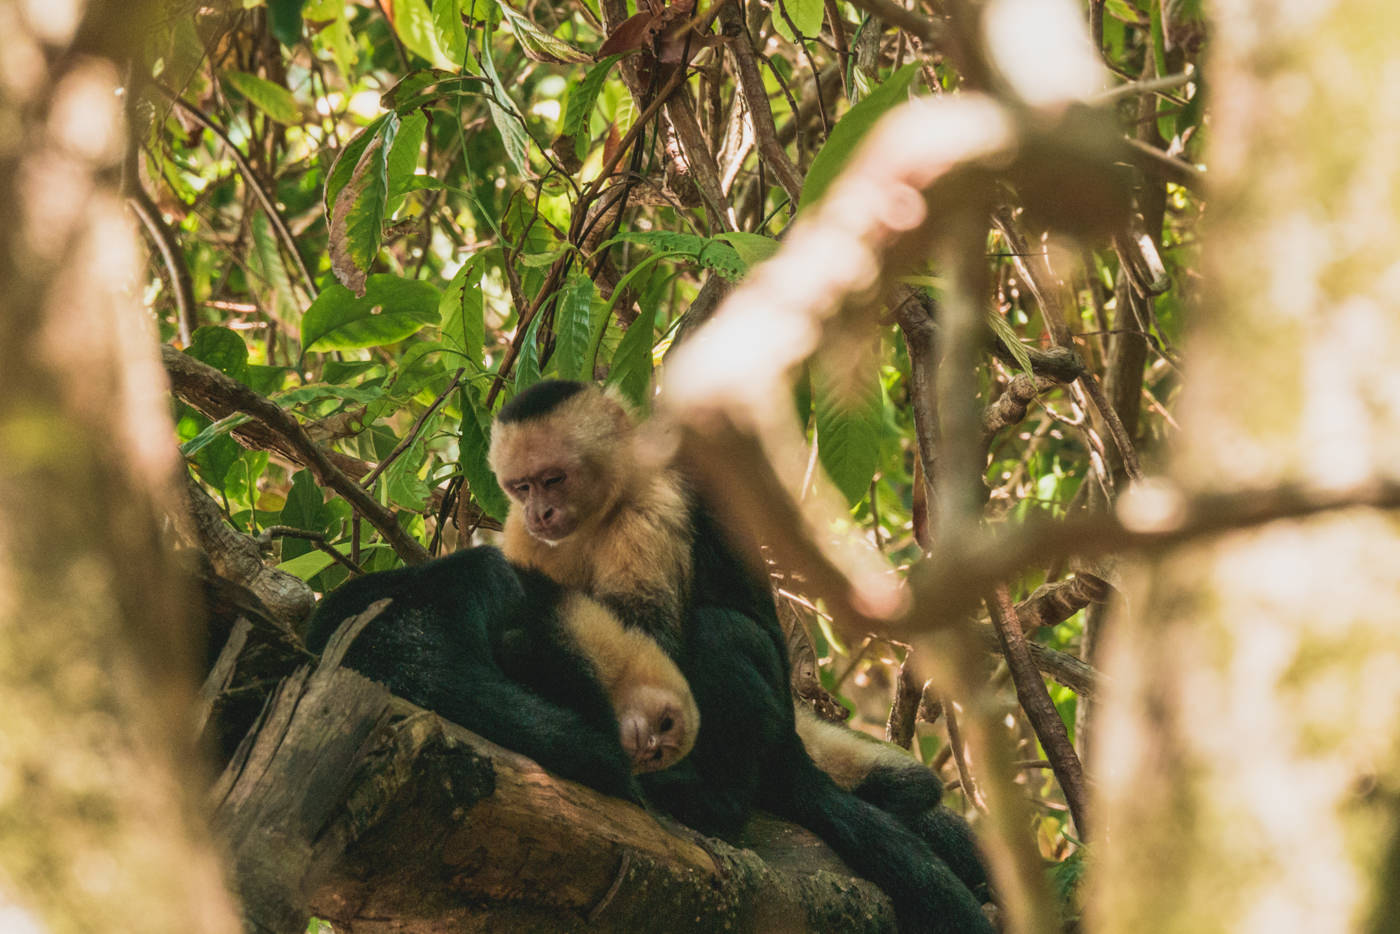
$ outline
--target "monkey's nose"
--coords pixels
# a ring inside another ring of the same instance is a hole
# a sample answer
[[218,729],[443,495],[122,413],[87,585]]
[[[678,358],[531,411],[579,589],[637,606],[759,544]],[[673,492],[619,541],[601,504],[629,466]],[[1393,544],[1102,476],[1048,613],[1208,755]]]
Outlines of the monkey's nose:
[[553,507],[546,507],[540,514],[540,522],[548,522],[552,520],[556,511]]

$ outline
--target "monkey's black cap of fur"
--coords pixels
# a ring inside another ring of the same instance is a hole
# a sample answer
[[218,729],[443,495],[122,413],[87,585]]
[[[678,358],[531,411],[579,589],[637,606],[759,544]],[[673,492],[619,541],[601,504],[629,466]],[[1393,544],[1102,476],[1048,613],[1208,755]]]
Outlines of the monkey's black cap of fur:
[[585,389],[585,384],[576,381],[556,380],[545,380],[527,388],[499,410],[497,420],[504,424],[527,421],[548,414],[565,401]]

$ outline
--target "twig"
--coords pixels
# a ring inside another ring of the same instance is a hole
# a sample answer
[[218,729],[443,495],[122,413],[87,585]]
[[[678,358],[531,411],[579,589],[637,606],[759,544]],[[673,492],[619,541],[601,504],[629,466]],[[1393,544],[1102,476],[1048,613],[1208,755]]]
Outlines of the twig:
[[1048,758],[1067,801],[1080,837],[1088,837],[1087,798],[1083,770],[1064,723],[1050,698],[1040,674],[1030,658],[1026,640],[1007,586],[1001,583],[995,587],[986,602],[1014,683],[1019,701]]
[[357,576],[362,576],[365,572],[357,563],[344,555],[327,542],[324,532],[302,529],[284,525],[273,525],[267,527],[258,535],[257,540],[260,545],[268,545],[273,538],[290,537],[306,540],[344,566]]
[[725,2],[720,5],[720,20],[726,36],[733,35],[726,45],[734,59],[736,74],[750,115],[750,119],[761,154],[782,188],[787,194],[791,205],[795,208],[799,202],[803,180],[779,140],[774,119],[762,78],[756,63],[751,39],[745,27],[742,12],[738,4]]
[[178,241],[173,231],[165,224],[158,207],[152,200],[137,177],[132,179],[127,191],[128,203],[142,223],[161,256],[170,280],[171,291],[177,308],[178,330],[181,342],[188,346],[192,339],[192,333],[198,326],[195,310],[196,304],[190,272],[183,260]]
[[456,389],[465,372],[465,368],[459,368],[443,390],[423,412],[396,446],[361,482],[362,486],[369,488],[388,466],[410,447],[417,437],[428,419],[446,399],[448,395]]
[[184,100],[179,94],[157,82],[151,80],[150,85],[218,138],[228,151],[244,178],[245,183],[253,192],[259,201],[282,242],[283,247],[290,255],[295,263],[308,294],[314,298],[317,294],[315,283],[297,248],[295,238],[269,195],[262,186],[252,165],[224,130],[198,108]]

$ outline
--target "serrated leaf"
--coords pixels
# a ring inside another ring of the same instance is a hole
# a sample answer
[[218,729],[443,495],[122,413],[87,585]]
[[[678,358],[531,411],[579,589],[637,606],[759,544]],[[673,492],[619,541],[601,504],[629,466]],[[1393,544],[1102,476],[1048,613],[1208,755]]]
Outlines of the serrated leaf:
[[234,88],[246,99],[270,118],[286,125],[298,125],[301,121],[301,112],[291,93],[283,86],[248,73],[235,71],[223,72],[223,80]]
[[780,246],[776,239],[759,234],[744,232],[729,232],[718,234],[716,238],[731,245],[746,268],[750,268],[775,254]]
[[570,90],[561,129],[561,135],[574,139],[575,152],[579,159],[583,159],[588,147],[588,129],[590,118],[606,79],[613,66],[622,58],[622,54],[615,54],[607,57],[589,69],[582,81]]
[[648,406],[652,367],[652,355],[656,310],[653,306],[638,316],[626,330],[614,355],[607,383],[618,387],[625,397],[638,407],[644,409]]
[[[366,275],[378,252],[383,236],[383,226],[388,194],[386,147],[387,132],[381,132],[369,142],[361,156],[350,179],[336,197],[332,210],[329,234],[329,247],[332,269],[337,279],[358,294],[363,292]],[[385,124],[383,129],[387,131],[394,127],[396,120]]]
[[244,340],[230,329],[217,326],[205,326],[197,329],[191,337],[191,343],[185,352],[190,356],[241,382],[246,383],[248,350]]
[[420,111],[402,117],[386,162],[387,171],[388,191],[386,212],[388,216],[392,216],[404,194],[409,190],[409,186],[414,179],[427,126],[427,116]]
[[303,317],[301,338],[304,352],[324,352],[334,350],[347,350],[395,343],[414,334],[426,325],[437,323],[440,295],[437,289],[425,281],[405,279],[391,274],[376,274],[368,278],[364,295],[358,297],[348,289],[337,284],[329,285],[312,304]]
[[490,468],[488,460],[489,433],[484,426],[490,424],[490,415],[485,412],[475,393],[464,385],[460,395],[460,403],[462,414],[459,445],[460,466],[473,499],[494,519],[504,520],[508,509],[508,501]]
[[529,19],[505,3],[500,3],[499,8],[520,44],[521,49],[528,58],[540,62],[556,64],[574,64],[589,63],[593,61],[592,55],[579,49],[541,29]]
[[576,267],[571,274],[562,291],[555,316],[555,332],[556,338],[554,358],[559,376],[564,379],[582,380],[587,377],[585,370],[590,343],[592,326],[590,314],[595,288],[593,281]]
[[919,63],[911,62],[895,72],[882,84],[849,110],[832,129],[830,136],[814,158],[803,185],[801,203],[804,208],[820,199],[835,178],[849,161],[856,148],[880,117],[907,99],[908,88],[919,72]]
[[469,258],[457,272],[442,295],[439,306],[440,325],[444,344],[475,364],[478,369],[484,369],[484,344],[485,340],[484,303],[480,286],[485,266],[483,259],[479,254]]
[[866,494],[879,462],[881,429],[883,412],[879,381],[872,370],[856,392],[837,392],[826,379],[814,379],[813,395],[819,462],[850,505],[856,504]]
[[462,0],[433,0],[431,12],[437,44],[446,58],[458,67],[464,67],[467,60],[467,37],[462,18]]
[[772,13],[772,22],[775,30],[788,42],[796,42],[797,38],[788,22],[789,19],[803,38],[812,38],[820,33],[824,15],[824,0],[777,0]]
[[294,46],[301,38],[302,10],[306,0],[268,0],[268,27],[273,36],[288,47]]

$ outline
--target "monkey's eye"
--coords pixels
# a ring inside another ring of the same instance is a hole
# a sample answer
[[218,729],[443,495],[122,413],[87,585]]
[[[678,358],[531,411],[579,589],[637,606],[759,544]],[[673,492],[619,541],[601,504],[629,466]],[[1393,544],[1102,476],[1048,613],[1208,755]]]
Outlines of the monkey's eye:
[[527,495],[529,489],[528,484],[522,484],[514,484],[510,489],[518,497],[523,497]]
[[543,485],[546,487],[553,487],[563,482],[566,477],[562,474],[546,477],[543,481]]
[[669,733],[673,728],[674,724],[673,719],[669,716],[664,716],[660,722],[659,726],[663,733]]

